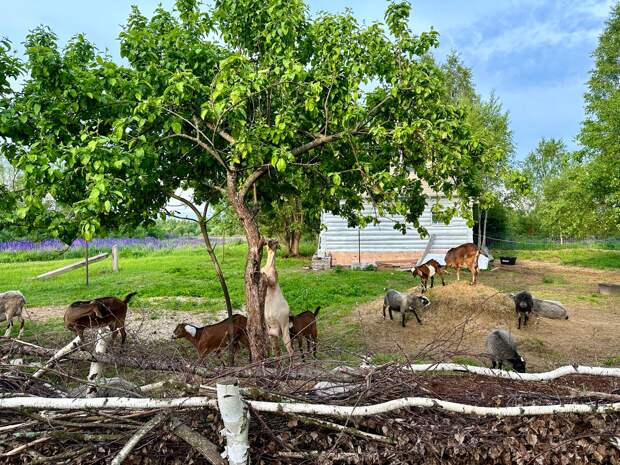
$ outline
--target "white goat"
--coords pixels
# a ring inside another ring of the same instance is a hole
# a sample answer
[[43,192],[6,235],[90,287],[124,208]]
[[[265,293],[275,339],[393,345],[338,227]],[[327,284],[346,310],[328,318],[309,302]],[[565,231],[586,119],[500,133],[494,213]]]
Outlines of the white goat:
[[291,357],[293,353],[290,337],[289,326],[289,320],[290,310],[287,302],[284,297],[278,282],[277,272],[275,266],[275,256],[278,246],[278,242],[274,240],[269,240],[267,246],[267,260],[265,266],[260,269],[266,284],[265,306],[264,309],[265,320],[272,347],[279,358],[280,354],[279,337],[283,339],[287,351]]
[[26,301],[22,293],[18,291],[7,291],[9,292],[0,293],[0,321],[7,320],[8,324],[7,329],[4,335],[6,337],[10,336],[13,326],[13,318],[16,317],[20,322],[20,329],[18,337],[22,337],[24,330],[24,320],[22,313],[26,305]]

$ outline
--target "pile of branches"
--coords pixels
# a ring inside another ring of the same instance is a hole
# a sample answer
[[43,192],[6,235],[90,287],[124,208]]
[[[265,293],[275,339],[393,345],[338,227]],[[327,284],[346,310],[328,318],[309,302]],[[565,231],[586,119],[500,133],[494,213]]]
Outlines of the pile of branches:
[[[397,363],[344,369],[335,361],[283,360],[237,367],[198,367],[178,352],[165,358],[159,353],[142,352],[97,354],[90,346],[83,346],[48,368],[43,376],[33,376],[56,351],[39,346],[0,338],[0,400],[13,397],[54,398],[84,397],[91,380],[86,379],[89,363],[103,363],[117,375],[97,385],[94,397],[143,397],[165,399],[196,395],[212,401],[201,408],[174,408],[122,409],[106,408],[66,410],[23,408],[0,408],[0,463],[124,463],[129,464],[226,463],[219,457],[226,444],[220,433],[224,427],[217,407],[215,385],[232,377],[240,380],[243,398],[248,401],[353,406],[370,405],[409,397],[423,397],[485,407],[539,406],[578,403],[592,405],[620,402],[620,378],[572,375],[545,382],[512,380],[466,373],[410,372]],[[620,463],[620,415],[616,413],[567,414],[506,417],[466,415],[431,407],[409,407],[368,416],[319,416],[282,410],[270,412],[259,409],[258,403],[249,402],[250,421],[249,438],[252,463],[276,464],[293,463],[390,463],[461,464]]]

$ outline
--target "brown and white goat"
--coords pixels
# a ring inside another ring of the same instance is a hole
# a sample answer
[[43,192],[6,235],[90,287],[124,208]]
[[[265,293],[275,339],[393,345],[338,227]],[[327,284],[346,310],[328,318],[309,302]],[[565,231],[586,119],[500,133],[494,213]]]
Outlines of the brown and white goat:
[[290,327],[290,335],[293,340],[297,339],[300,351],[302,356],[302,360],[304,359],[303,340],[304,338],[307,342],[308,352],[313,354],[314,358],[316,358],[318,334],[316,320],[321,307],[319,305],[314,312],[308,311],[303,312],[298,315],[289,315]]
[[278,242],[274,240],[269,240],[267,244],[267,258],[265,266],[260,270],[266,285],[264,312],[265,320],[272,347],[277,357],[281,354],[279,342],[279,338],[282,337],[289,356],[293,356],[293,352],[289,329],[289,323],[290,309],[279,285],[277,272],[275,266],[275,257],[278,246]]
[[83,339],[83,334],[86,329],[108,326],[112,333],[113,343],[119,331],[121,335],[121,345],[125,343],[126,338],[125,321],[129,302],[136,292],[132,292],[126,296],[124,300],[114,297],[104,297],[86,301],[77,301],[72,303],[65,312],[64,319],[65,327]]
[[18,337],[22,337],[24,329],[24,319],[22,314],[26,306],[26,301],[22,293],[18,291],[8,291],[0,294],[0,321],[7,320],[7,328],[4,336],[9,338],[13,327],[13,318],[17,318],[20,323],[20,327]]
[[[197,349],[199,357],[198,360],[202,362],[208,354],[215,352],[219,357],[222,350],[228,346],[229,339],[230,319],[228,318],[220,322],[210,325],[199,327],[185,323],[178,324],[173,332],[172,339],[185,338]],[[246,347],[249,352],[249,361],[252,362],[249,341],[246,330],[247,319],[244,315],[237,314],[232,315],[233,323],[233,335],[232,342],[235,354],[239,351],[240,344]]]
[[435,259],[431,259],[421,265],[413,267],[410,271],[414,277],[419,276],[422,284],[423,292],[427,290],[428,281],[430,277],[431,283],[431,289],[434,285],[434,277],[436,273],[441,277],[442,285],[445,286],[445,282],[441,265]]
[[460,269],[462,266],[470,269],[472,276],[472,285],[476,283],[479,270],[478,265],[478,258],[481,252],[477,245],[472,243],[466,243],[454,248],[449,249],[445,256],[445,267],[446,269],[451,267],[456,268],[457,280],[460,280]]

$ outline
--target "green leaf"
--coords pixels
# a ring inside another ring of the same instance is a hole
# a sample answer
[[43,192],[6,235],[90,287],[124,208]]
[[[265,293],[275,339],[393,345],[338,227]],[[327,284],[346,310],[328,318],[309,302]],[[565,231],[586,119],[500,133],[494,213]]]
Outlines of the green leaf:
[[39,114],[41,109],[41,105],[37,103],[35,103],[33,107],[33,111],[35,115],[37,115]]
[[175,134],[180,134],[181,132],[182,127],[180,122],[178,121],[173,121],[171,125],[172,129]]
[[279,158],[276,163],[276,169],[280,172],[284,172],[286,168],[286,162],[283,158]]

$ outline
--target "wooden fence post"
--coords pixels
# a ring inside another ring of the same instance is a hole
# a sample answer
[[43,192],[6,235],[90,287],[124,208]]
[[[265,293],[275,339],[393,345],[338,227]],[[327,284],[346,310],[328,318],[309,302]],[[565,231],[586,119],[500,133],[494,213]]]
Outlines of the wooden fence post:
[[118,272],[119,270],[119,265],[118,260],[119,262],[118,249],[118,244],[117,246],[116,244],[112,246],[112,266],[113,272]]
[[249,462],[249,442],[248,437],[250,416],[248,408],[241,398],[239,386],[237,381],[230,379],[226,379],[216,384],[218,405],[224,425],[223,434],[226,438],[226,443],[225,454],[230,465],[247,465]]

